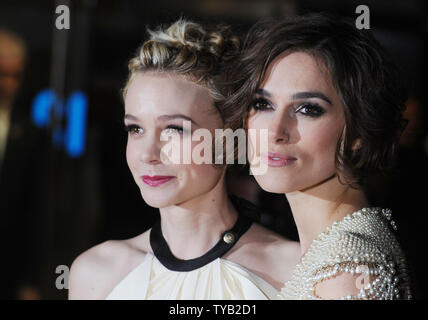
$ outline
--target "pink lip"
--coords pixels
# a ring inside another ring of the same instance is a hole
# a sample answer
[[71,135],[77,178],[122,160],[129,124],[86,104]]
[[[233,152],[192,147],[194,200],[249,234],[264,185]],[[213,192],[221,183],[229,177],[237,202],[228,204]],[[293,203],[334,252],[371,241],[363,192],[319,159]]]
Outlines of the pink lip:
[[294,163],[297,159],[293,157],[278,153],[274,153],[270,152],[266,154],[262,154],[261,158],[262,158],[263,161],[267,163],[269,167],[282,167],[290,165]]
[[142,181],[148,185],[154,187],[159,186],[166,183],[175,178],[174,176],[161,176],[155,175],[157,176],[151,176],[145,175],[143,176],[142,177]]

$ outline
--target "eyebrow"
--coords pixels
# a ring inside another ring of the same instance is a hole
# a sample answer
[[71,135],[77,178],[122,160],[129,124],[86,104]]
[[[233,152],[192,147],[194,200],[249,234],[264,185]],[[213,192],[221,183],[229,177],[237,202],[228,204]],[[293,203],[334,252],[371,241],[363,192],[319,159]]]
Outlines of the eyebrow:
[[[306,91],[302,92],[298,92],[291,95],[291,99],[294,100],[304,99],[313,98],[317,98],[323,100],[328,103],[328,104],[333,105],[333,104],[329,98],[322,93],[318,91]],[[264,89],[260,88],[259,87],[256,91],[257,94],[267,97],[271,98],[272,94]]]
[[269,98],[273,96],[270,93],[264,89],[260,88],[256,89],[256,94],[263,95],[261,96],[269,97]]
[[[182,119],[186,120],[191,121],[192,124],[197,125],[198,125],[194,120],[182,114],[173,114],[171,115],[163,115],[158,117],[157,119],[160,120],[164,121],[178,119]],[[139,119],[133,115],[129,114],[124,115],[124,119],[129,119],[137,121],[139,121]]]
[[292,100],[304,99],[313,98],[317,98],[323,100],[329,104],[332,105],[332,104],[331,100],[322,93],[317,91],[308,91],[306,92],[301,92],[295,93],[291,96]]

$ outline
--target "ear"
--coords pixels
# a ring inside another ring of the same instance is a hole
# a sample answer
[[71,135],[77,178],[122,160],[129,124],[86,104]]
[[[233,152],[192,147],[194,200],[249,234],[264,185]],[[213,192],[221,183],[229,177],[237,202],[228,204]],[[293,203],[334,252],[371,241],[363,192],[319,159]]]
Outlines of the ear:
[[352,151],[356,151],[360,149],[362,147],[362,143],[360,138],[357,138],[353,143],[352,148],[351,146]]

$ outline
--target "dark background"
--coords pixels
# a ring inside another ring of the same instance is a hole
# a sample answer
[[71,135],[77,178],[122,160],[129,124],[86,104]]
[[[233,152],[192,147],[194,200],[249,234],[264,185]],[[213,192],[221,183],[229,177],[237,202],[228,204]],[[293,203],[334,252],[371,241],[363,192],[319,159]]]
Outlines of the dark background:
[[[20,129],[19,134],[10,138],[0,178],[1,269],[5,281],[1,288],[1,298],[14,299],[66,299],[68,290],[58,290],[55,285],[57,265],[70,266],[73,260],[85,250],[105,240],[129,238],[145,231],[157,217],[157,211],[145,204],[127,166],[125,157],[126,135],[122,128],[123,107],[119,91],[125,82],[127,74],[127,62],[146,35],[146,26],[153,28],[160,24],[173,22],[181,16],[203,23],[225,22],[232,25],[236,33],[243,34],[258,19],[270,16],[293,15],[317,11],[329,11],[356,18],[355,8],[362,3],[369,7],[371,28],[377,38],[390,53],[403,70],[410,89],[409,109],[406,114],[411,124],[402,141],[396,171],[388,177],[374,179],[367,192],[374,205],[391,208],[399,228],[398,237],[408,257],[414,283],[415,298],[426,299],[427,278],[423,265],[426,249],[428,181],[428,147],[426,119],[426,39],[428,28],[426,0],[393,1],[381,0],[362,1],[316,0],[263,1],[247,0],[136,1],[130,0],[113,1],[79,0],[70,1],[71,27],[67,32],[65,71],[63,79],[55,71],[51,77],[54,56],[52,51],[55,22],[55,7],[65,1],[0,0],[0,26],[20,35],[26,43],[28,51],[25,73],[21,87],[16,97],[11,122]],[[84,154],[77,158],[69,158],[61,147],[55,147],[52,142],[52,128],[44,129],[37,128],[30,119],[31,104],[37,93],[46,88],[59,86],[64,78],[64,96],[76,90],[83,90],[89,99],[86,146]],[[255,202],[266,212],[261,218],[263,224],[292,239],[298,238],[285,196],[264,193],[245,170],[230,172],[229,183],[231,192]]]

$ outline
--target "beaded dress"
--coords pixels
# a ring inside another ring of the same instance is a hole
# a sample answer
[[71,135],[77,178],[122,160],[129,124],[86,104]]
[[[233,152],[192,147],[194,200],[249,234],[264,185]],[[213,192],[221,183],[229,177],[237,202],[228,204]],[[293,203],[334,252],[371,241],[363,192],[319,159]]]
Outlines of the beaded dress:
[[405,257],[391,228],[396,231],[395,221],[391,220],[391,211],[387,209],[375,208],[365,208],[348,215],[342,221],[336,221],[333,225],[317,236],[293,271],[291,278],[284,285],[279,295],[283,299],[322,299],[316,295],[315,286],[321,282],[342,273],[348,273],[359,276],[356,284],[360,291],[357,295],[349,295],[338,299],[376,299],[380,300],[401,299],[411,299],[410,282],[408,277]]

